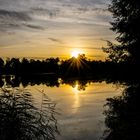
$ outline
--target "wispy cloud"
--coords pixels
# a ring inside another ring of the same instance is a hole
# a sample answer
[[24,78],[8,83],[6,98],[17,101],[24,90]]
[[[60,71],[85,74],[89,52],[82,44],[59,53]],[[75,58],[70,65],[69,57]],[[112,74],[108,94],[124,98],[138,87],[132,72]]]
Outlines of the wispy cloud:
[[55,42],[63,44],[63,41],[59,39],[53,38],[47,38],[50,40],[54,42]]
[[32,14],[42,16],[49,16],[49,18],[55,18],[59,15],[60,9],[56,9],[50,8],[51,9],[46,8],[37,7],[33,8],[30,9]]
[[31,20],[31,17],[25,12],[10,11],[7,10],[0,10],[0,15],[1,21],[3,19],[4,20],[8,20],[6,19],[10,20],[23,21],[27,21]]
[[[107,7],[106,5],[108,0],[77,0],[79,1],[71,0],[68,1],[64,0],[46,0],[48,1],[40,0],[28,1],[24,0],[20,1],[21,0],[3,0],[5,1],[0,1],[0,22],[6,23],[10,23],[9,26],[14,24],[17,28],[18,26],[17,22],[22,21],[26,22],[30,22],[30,20],[34,20],[35,23],[37,23],[41,24],[40,20],[45,20],[46,22],[51,21],[55,23],[56,22],[66,23],[71,23],[86,24],[101,24],[107,25],[108,20],[110,20],[110,14],[106,8]],[[32,26],[29,27],[33,28],[40,29]]]
[[83,47],[79,46],[81,47],[66,47],[69,48],[74,48],[72,49],[76,48],[74,49],[79,49],[92,50],[101,50],[101,48],[97,47]]
[[25,26],[32,29],[36,29],[39,30],[37,29],[42,30],[45,29],[41,26],[32,24],[24,24],[24,26]]

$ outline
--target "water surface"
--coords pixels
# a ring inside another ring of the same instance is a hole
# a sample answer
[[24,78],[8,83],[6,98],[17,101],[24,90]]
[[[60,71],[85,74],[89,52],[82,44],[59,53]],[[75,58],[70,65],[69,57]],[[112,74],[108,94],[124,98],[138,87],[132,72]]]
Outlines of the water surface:
[[102,136],[105,129],[104,121],[104,117],[103,113],[104,109],[104,104],[106,103],[106,99],[115,96],[120,95],[121,91],[121,89],[116,87],[116,85],[110,84],[106,84],[106,82],[100,82],[102,83],[97,82],[88,84],[86,85],[85,89],[81,89],[80,90],[79,85],[77,80],[73,86],[67,84],[63,84],[58,87],[48,87],[45,85],[40,84],[42,85],[27,86],[26,88],[31,90],[36,101],[40,104],[42,98],[42,94],[41,94],[36,90],[43,90],[51,99],[57,103],[56,109],[60,114],[61,115],[57,115],[58,125],[58,127],[60,131],[60,135],[57,135],[56,139],[59,140],[91,140],[97,140]]
[[[102,137],[105,130],[105,126],[104,122],[105,116],[103,115],[103,111],[106,110],[104,106],[106,102],[106,99],[109,98],[120,95],[122,91],[122,88],[117,86],[116,85],[111,83],[107,83],[104,81],[100,82],[88,81],[72,80],[68,82],[64,82],[60,79],[58,79],[58,84],[51,85],[50,83],[34,84],[30,83],[30,81],[24,88],[22,83],[17,86],[18,88],[26,90],[30,92],[32,97],[34,101],[35,106],[40,110],[42,110],[43,106],[43,101],[45,96],[55,104],[55,111],[57,112],[54,117],[58,121],[54,123],[57,125],[58,132],[60,133],[54,131],[53,134],[56,139],[57,140],[98,140]],[[4,87],[5,86],[9,86],[5,83]]]

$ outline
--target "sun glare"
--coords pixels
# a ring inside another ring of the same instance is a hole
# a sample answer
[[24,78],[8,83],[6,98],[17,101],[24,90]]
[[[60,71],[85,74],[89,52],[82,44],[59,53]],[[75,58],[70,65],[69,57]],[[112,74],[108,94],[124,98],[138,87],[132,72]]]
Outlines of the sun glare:
[[80,52],[76,50],[72,52],[71,55],[73,57],[77,58],[80,53]]

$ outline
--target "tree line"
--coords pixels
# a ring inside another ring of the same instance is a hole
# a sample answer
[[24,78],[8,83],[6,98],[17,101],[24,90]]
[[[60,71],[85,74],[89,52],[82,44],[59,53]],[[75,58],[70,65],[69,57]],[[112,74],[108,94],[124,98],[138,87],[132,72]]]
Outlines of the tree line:
[[84,54],[80,54],[78,58],[75,58],[73,57],[69,59],[65,60],[60,60],[60,58],[48,58],[45,60],[38,60],[30,59],[30,60],[25,58],[21,59],[17,58],[6,59],[5,62],[1,57],[0,60],[0,75],[14,75],[18,76],[29,75],[37,75],[41,74],[58,75],[61,77],[72,76],[94,76],[98,77],[99,75],[103,76],[104,75],[114,75],[124,73],[128,73],[128,69],[136,73],[136,69],[137,71],[139,70],[134,68],[136,67],[134,64],[125,62],[121,62],[117,63],[112,61],[105,60],[107,61],[98,61],[92,60],[92,61],[87,59]]

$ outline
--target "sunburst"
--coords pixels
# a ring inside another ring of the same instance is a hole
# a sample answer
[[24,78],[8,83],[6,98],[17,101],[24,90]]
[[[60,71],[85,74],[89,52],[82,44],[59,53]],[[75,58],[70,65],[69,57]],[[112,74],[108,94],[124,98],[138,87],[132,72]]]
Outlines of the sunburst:
[[80,51],[76,50],[72,52],[71,55],[72,57],[77,58],[78,58],[79,54],[80,56]]

